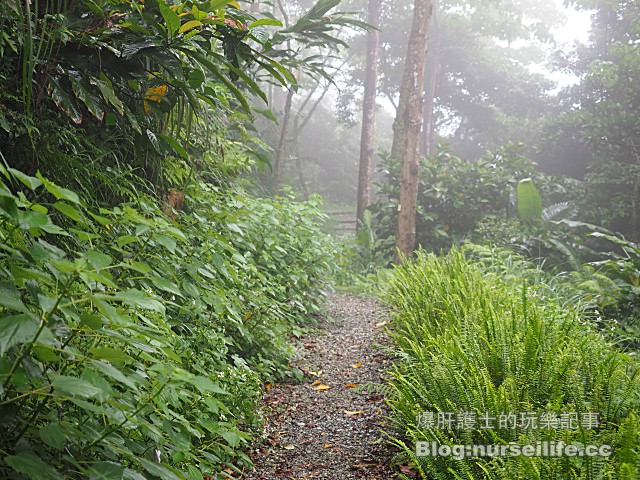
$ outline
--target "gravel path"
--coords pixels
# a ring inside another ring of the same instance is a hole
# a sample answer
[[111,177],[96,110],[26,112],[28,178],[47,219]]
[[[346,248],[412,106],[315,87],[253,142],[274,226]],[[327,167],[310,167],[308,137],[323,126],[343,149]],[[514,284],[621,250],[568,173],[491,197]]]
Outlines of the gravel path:
[[373,389],[365,388],[369,382],[381,383],[383,372],[390,361],[378,346],[386,341],[382,326],[386,321],[386,312],[375,300],[346,295],[335,295],[329,298],[329,319],[321,323],[322,333],[302,339],[297,366],[306,373],[302,384],[283,384],[274,386],[264,398],[263,404],[267,417],[263,441],[250,452],[257,468],[245,476],[244,480],[353,480],[389,480],[395,477],[390,465],[394,451],[382,440],[380,432],[386,413],[383,397]]

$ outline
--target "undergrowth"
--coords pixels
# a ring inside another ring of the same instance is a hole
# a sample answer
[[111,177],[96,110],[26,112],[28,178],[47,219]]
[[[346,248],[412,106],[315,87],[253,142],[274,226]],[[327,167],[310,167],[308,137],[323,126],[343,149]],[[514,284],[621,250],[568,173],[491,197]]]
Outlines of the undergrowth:
[[290,335],[318,312],[323,287],[332,269],[332,247],[320,230],[319,200],[298,204],[286,198],[251,198],[237,188],[221,188],[204,180],[194,181],[187,191],[183,212],[173,212],[175,221],[162,212],[155,199],[141,195],[137,202],[97,209],[88,205],[74,192],[39,176],[33,177],[11,168],[0,167],[0,478],[60,479],[65,478],[126,479],[160,478],[165,480],[225,478],[251,463],[242,450],[262,421],[254,408],[264,381],[289,376]]

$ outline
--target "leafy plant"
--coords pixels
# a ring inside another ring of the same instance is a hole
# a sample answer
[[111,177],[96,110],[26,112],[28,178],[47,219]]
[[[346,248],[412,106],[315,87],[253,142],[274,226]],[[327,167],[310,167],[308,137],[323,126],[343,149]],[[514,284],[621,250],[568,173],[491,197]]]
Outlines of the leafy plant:
[[197,479],[239,469],[250,462],[242,450],[261,421],[254,408],[264,380],[287,375],[290,346],[287,339],[301,320],[317,312],[323,282],[331,268],[331,250],[316,221],[319,207],[317,200],[298,205],[286,199],[257,199],[201,181],[189,191],[179,223],[169,220],[149,197],[140,196],[139,201],[96,210],[86,205],[77,194],[39,175],[32,177],[12,168],[0,167],[0,409],[0,471],[3,477],[20,478]]

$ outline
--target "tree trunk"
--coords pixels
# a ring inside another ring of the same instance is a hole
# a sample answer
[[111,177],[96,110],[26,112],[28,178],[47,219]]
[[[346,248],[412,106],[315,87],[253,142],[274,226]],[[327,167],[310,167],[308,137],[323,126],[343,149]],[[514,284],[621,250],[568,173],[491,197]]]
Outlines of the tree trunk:
[[435,118],[434,113],[436,89],[437,89],[437,80],[440,73],[441,66],[440,49],[441,38],[438,21],[439,11],[439,0],[434,0],[433,5],[433,15],[429,35],[427,61],[427,82],[424,102],[423,121],[423,133],[421,151],[421,156],[429,156],[435,151]]
[[282,165],[285,152],[289,128],[292,104],[294,92],[292,88],[288,92],[285,103],[279,141],[276,149],[273,167],[273,181],[272,190],[274,194],[277,194],[279,190],[282,170]]
[[398,219],[396,234],[396,264],[404,257],[410,255],[415,248],[419,161],[418,151],[422,121],[427,45],[427,33],[433,9],[433,0],[415,0],[413,23],[408,46],[398,111],[394,125],[394,135],[392,154],[401,161],[401,177]]
[[377,68],[379,52],[379,32],[378,28],[380,20],[380,0],[369,0],[368,23],[374,27],[368,34],[367,43],[367,52],[363,107],[361,140],[357,200],[357,229],[361,228],[365,209],[372,203],[372,184],[374,155],[375,113],[377,86]]

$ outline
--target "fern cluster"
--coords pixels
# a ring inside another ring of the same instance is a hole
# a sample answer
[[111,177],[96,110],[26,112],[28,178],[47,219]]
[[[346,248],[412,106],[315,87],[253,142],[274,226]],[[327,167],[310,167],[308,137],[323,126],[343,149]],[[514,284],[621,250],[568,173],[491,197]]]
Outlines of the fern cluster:
[[[517,281],[517,276],[483,270],[457,250],[442,259],[421,253],[415,262],[407,263],[396,270],[387,293],[387,299],[394,312],[392,333],[397,351],[397,361],[391,373],[392,396],[390,400],[396,431],[393,439],[413,461],[423,478],[452,479],[570,479],[635,478],[640,474],[640,456],[637,449],[639,424],[637,414],[640,407],[640,372],[638,363],[632,357],[613,348],[581,315],[581,307],[561,302],[539,284]],[[434,441],[442,445],[533,444],[542,441],[563,441],[568,444],[612,445],[614,454],[610,457],[552,458],[523,456],[456,460],[448,457],[417,457],[414,444],[419,441]],[[470,412],[478,415],[529,412],[539,415],[594,412],[599,414],[600,426],[586,429],[582,424],[572,429],[513,428],[497,425],[493,428],[447,429],[421,425],[418,419],[421,412]]]

